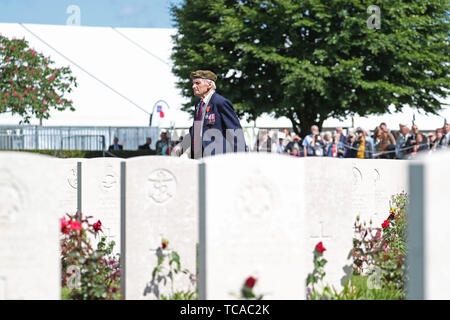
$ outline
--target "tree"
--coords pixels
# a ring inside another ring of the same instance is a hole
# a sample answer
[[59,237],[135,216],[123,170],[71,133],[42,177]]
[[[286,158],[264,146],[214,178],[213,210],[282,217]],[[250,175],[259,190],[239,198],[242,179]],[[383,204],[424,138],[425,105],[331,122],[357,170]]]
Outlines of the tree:
[[9,39],[1,35],[0,36],[0,113],[9,112],[20,115],[24,119],[19,122],[29,123],[32,117],[48,119],[50,115],[50,109],[53,108],[62,111],[66,109],[75,110],[72,105],[72,101],[65,98],[64,96],[72,91],[71,85],[77,86],[76,79],[71,75],[71,71],[69,67],[54,68],[51,67],[54,63],[51,59],[29,47],[28,42],[24,39]]
[[[389,106],[394,105],[397,112],[407,105],[434,114],[443,107],[439,99],[448,97],[450,56],[448,36],[450,30],[448,19],[449,2],[445,0],[415,0],[406,2],[398,0],[367,1],[363,0],[236,0],[186,0],[181,4],[171,9],[178,32],[173,38],[175,44],[172,56],[174,63],[173,71],[180,79],[177,84],[185,96],[192,97],[189,73],[197,69],[210,69],[218,74],[218,89],[234,103],[239,115],[246,115],[251,121],[264,112],[274,112],[276,117],[286,116],[290,119],[296,132],[306,135],[311,125],[316,124],[321,128],[324,121],[331,117],[340,119],[357,114],[362,116],[389,112]],[[368,28],[368,20],[373,21],[367,7],[373,4],[379,5],[381,15],[381,29]],[[192,105],[193,100],[182,108],[187,111]]]

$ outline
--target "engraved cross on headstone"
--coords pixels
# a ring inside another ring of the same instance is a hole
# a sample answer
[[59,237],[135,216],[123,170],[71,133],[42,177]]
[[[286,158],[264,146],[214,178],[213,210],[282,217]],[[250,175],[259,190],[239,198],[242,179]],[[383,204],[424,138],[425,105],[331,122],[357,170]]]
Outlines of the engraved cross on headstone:
[[324,221],[321,221],[319,222],[320,226],[320,236],[319,234],[311,235],[311,238],[331,238],[331,236],[327,233],[325,233],[324,228]]

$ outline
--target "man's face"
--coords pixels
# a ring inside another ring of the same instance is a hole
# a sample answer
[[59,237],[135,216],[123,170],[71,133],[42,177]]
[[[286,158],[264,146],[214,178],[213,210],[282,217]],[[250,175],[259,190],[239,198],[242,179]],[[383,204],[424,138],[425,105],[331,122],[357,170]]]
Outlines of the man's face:
[[445,132],[446,133],[450,132],[450,124],[446,124],[444,128]]
[[118,138],[114,138],[114,144],[118,144]]
[[149,138],[146,140],[146,142],[149,146],[150,145],[152,140]]
[[317,125],[316,127],[315,125],[311,127],[311,130],[312,134],[318,134],[318,130],[319,132]]
[[192,86],[194,93],[195,96],[200,97],[207,93],[211,88],[212,86],[209,82],[204,79],[198,78],[193,80],[193,84]]
[[166,133],[161,133],[161,135],[160,136],[162,140],[166,140],[167,136]]
[[404,135],[408,134],[409,132],[409,128],[406,126],[401,126],[400,129],[401,133]]
[[413,125],[411,129],[411,131],[415,134],[419,133],[417,132],[419,131],[417,126],[415,125]]
[[387,132],[388,131],[387,126],[383,124],[384,125],[380,125],[380,129],[385,132]]

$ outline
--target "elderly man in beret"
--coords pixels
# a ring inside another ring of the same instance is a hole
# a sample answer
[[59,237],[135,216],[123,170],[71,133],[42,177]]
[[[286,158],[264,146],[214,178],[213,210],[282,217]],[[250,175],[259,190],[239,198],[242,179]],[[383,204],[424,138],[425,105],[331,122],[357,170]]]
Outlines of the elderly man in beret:
[[[190,77],[193,82],[192,86],[194,94],[198,98],[195,103],[194,124],[189,130],[189,138],[187,135],[181,143],[174,148],[172,155],[179,156],[183,152],[187,152],[193,160],[208,156],[229,152],[243,152],[247,150],[244,137],[243,131],[238,118],[230,101],[216,92],[215,93],[217,76],[212,71],[206,70],[199,70],[191,73]],[[190,152],[188,151],[190,145]]]

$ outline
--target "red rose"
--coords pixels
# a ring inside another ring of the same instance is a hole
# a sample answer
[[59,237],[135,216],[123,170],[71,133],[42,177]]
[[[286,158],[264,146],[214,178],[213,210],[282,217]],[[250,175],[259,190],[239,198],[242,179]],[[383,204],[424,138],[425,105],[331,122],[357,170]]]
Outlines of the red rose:
[[80,230],[82,228],[81,223],[80,223],[77,221],[72,221],[70,224],[70,228],[73,230]]
[[388,220],[393,220],[394,219],[394,215],[395,214],[391,213],[388,218]]
[[63,219],[62,217],[60,221],[61,223],[61,231],[65,234],[69,233],[70,232],[70,228],[69,223],[65,218],[64,216]]
[[93,224],[93,229],[94,227],[95,232],[97,232],[101,230],[101,225],[102,225],[100,220],[97,221],[97,222]]
[[326,251],[326,247],[325,249],[322,243],[323,242],[320,242],[316,245],[315,250],[319,252],[320,253],[324,253],[322,252]]
[[389,225],[389,220],[385,220],[382,224],[382,228],[387,228]]
[[168,240],[167,239],[163,239],[162,242],[162,249],[166,249],[168,245]]
[[245,286],[249,288],[253,288],[255,286],[256,280],[255,278],[250,276],[250,277],[247,278],[245,282]]
[[379,230],[378,229],[376,235],[375,240],[379,241],[380,239],[381,241],[381,231]]
[[56,77],[55,74],[51,74],[53,75],[49,78],[49,82],[52,82],[55,78]]

